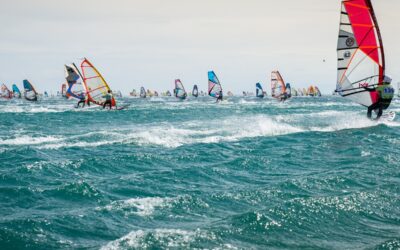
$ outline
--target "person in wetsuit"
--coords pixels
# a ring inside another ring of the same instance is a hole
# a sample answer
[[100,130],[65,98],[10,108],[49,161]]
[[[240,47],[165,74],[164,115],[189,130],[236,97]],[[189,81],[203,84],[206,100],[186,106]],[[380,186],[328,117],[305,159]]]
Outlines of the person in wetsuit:
[[217,98],[217,102],[222,101],[223,100],[223,96],[222,89],[221,92],[220,90]]
[[79,96],[79,100],[77,104],[76,108],[80,108],[80,104],[82,104],[82,108],[84,108],[86,100],[86,98],[84,94],[82,92]]
[[103,104],[103,108],[104,110],[107,105],[108,105],[110,110],[111,108],[112,110],[112,102],[113,96],[111,90],[110,91],[109,89],[107,94],[103,96],[106,100]]
[[375,103],[368,107],[367,113],[367,117],[371,119],[372,117],[372,110],[373,112],[374,110],[377,115],[376,120],[378,120],[382,115],[384,110],[388,108],[394,96],[394,89],[391,85],[391,83],[392,79],[386,76],[385,75],[383,83],[379,85],[373,90],[371,90],[367,88],[366,89],[376,95],[377,100]]

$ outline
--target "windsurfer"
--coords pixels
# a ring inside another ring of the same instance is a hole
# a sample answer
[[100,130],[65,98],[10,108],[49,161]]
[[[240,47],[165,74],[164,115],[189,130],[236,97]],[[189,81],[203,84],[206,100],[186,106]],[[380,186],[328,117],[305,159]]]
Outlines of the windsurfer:
[[223,100],[223,94],[221,89],[218,94],[217,101],[218,102]]
[[79,100],[77,104],[76,108],[80,108],[80,104],[82,104],[82,108],[84,108],[86,100],[85,96],[82,92],[79,96]]
[[385,76],[382,84],[378,86],[374,89],[365,88],[374,96],[377,101],[375,103],[368,107],[367,116],[367,117],[371,119],[372,115],[372,110],[373,112],[374,110],[377,115],[376,120],[378,120],[382,115],[384,110],[388,108],[394,96],[394,89],[391,85],[392,78]]
[[104,110],[106,106],[109,105],[109,109],[112,109],[112,101],[113,97],[111,89],[110,91],[109,89],[107,94],[103,96],[106,100],[103,104],[103,108]]

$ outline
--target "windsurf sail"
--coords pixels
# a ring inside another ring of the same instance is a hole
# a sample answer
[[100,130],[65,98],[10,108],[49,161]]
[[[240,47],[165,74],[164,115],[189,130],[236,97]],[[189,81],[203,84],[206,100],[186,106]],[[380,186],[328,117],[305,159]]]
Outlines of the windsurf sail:
[[289,99],[292,95],[292,92],[290,83],[286,83],[286,87],[285,85],[286,89],[286,94]]
[[26,100],[31,101],[37,101],[37,95],[38,95],[35,89],[31,83],[27,80],[25,80],[27,79],[23,80],[23,84],[25,92],[24,95]]
[[272,97],[281,99],[280,98],[286,93],[286,86],[284,81],[279,71],[272,71],[271,76],[271,93]]
[[187,95],[187,94],[181,81],[182,80],[176,79],[175,82],[175,87],[174,94],[175,92],[175,97],[184,100],[182,99],[186,99]]
[[85,98],[87,94],[87,89],[86,91],[85,86],[82,82],[82,79],[80,71],[78,69],[75,64],[71,64],[73,65],[65,65],[65,78],[67,82],[68,86],[68,88],[66,91],[66,97],[71,97],[76,99],[81,100]]
[[222,86],[221,86],[220,82],[217,77],[214,71],[209,71],[208,74],[208,94],[213,97],[216,98],[222,98],[223,96]]
[[142,98],[146,98],[146,91],[144,87],[141,87],[140,92],[140,97]]
[[[105,101],[105,96],[110,89],[107,83],[103,77],[95,67],[85,58],[81,63],[81,67],[83,78],[83,80],[89,101],[94,103],[98,105],[103,105]],[[112,106],[116,106],[116,102],[113,96],[111,102]]]
[[67,89],[66,85],[64,82],[61,86],[61,96],[66,98],[67,96],[67,92],[66,94]]
[[307,90],[307,95],[310,96],[314,96],[314,91],[313,86],[309,86]]
[[48,97],[49,96],[47,91],[45,91],[44,94],[45,97]]
[[318,87],[316,86],[314,87],[315,91],[315,96],[321,97],[321,93]]
[[196,85],[194,85],[192,92],[192,94],[194,97],[198,97],[199,93],[198,90],[198,86]]
[[292,90],[293,96],[298,96],[299,95],[298,91],[294,88]]
[[12,87],[13,94],[14,98],[21,98],[22,96],[22,95],[19,89],[16,85],[17,84],[13,84]]
[[2,84],[0,88],[0,96],[1,98],[10,99],[12,98],[12,94],[11,92],[5,84]]
[[256,97],[263,98],[264,98],[264,91],[260,83],[256,83]]
[[378,102],[378,94],[376,90],[377,86],[383,83],[385,71],[385,58],[381,35],[372,4],[370,0],[343,0],[341,4],[341,15],[337,49],[338,63],[336,91],[342,96],[362,105],[368,107],[377,102]]
[[172,95],[170,91],[169,90],[166,92],[166,96],[171,97]]

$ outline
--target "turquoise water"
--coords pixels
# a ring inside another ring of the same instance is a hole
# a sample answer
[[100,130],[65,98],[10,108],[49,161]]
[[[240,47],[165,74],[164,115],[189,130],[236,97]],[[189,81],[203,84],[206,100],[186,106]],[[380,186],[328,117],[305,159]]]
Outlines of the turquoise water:
[[[20,101],[0,101],[0,249],[50,249],[54,248],[123,249],[275,249],[323,248],[334,249],[400,249],[400,119],[378,123],[366,119],[366,109],[337,97],[309,98],[295,98],[285,103],[278,103],[270,99],[241,98],[235,97],[216,105],[210,97],[180,102],[172,98],[134,99],[124,98],[120,103],[132,103],[128,109],[121,111],[104,111],[98,108],[80,110],[72,108],[74,103],[56,98],[44,100],[37,104]],[[396,100],[390,109],[400,112],[400,102]]]

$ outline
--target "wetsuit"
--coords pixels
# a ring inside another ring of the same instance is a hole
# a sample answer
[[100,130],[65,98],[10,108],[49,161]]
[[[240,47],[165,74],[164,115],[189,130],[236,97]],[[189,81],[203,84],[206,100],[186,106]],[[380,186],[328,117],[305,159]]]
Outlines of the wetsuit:
[[[373,91],[376,91],[377,96],[377,100],[375,103],[368,107],[367,116],[368,118],[372,118],[372,111],[375,111],[377,114],[376,120],[377,120],[382,116],[383,112],[383,110],[387,109],[389,107],[394,95],[394,89],[391,85],[387,83],[383,83],[382,85],[378,85],[376,89]],[[368,88],[367,90],[371,92]]]
[[82,108],[86,107],[85,106],[85,98],[86,97],[82,96],[81,97],[77,104],[77,108],[81,107],[80,106],[80,104],[82,104]]
[[224,100],[223,99],[223,95],[222,91],[220,91],[217,98],[217,102]]
[[103,109],[105,109],[105,108],[108,104],[110,110],[112,107],[112,95],[111,93],[107,93],[104,97],[106,98],[106,100],[103,105]]

